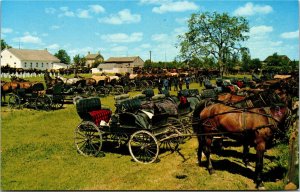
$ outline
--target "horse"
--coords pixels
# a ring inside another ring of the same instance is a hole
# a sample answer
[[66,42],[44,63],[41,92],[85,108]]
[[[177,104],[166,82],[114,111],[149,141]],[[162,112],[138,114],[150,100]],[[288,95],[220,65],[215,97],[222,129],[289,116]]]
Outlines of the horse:
[[1,96],[2,94],[1,101],[3,100],[4,102],[6,98],[6,94],[9,93],[10,93],[19,88],[20,88],[20,85],[18,83],[14,82],[7,82],[1,81]]
[[48,89],[52,87],[57,84],[63,84],[63,81],[57,78],[54,78],[54,79],[50,76],[48,72],[46,71],[44,74],[44,80]]
[[86,85],[86,81],[84,79],[78,78],[66,78],[61,76],[57,76],[58,79],[62,80],[62,81],[65,85],[74,86],[79,86],[79,85],[83,87],[84,86]]
[[206,102],[203,100],[193,112],[193,130],[197,135],[199,147],[198,148],[198,161],[201,166],[201,162],[202,150],[207,158],[207,169],[211,175],[214,171],[210,157],[212,140],[214,135],[219,134],[226,134],[230,137],[243,143],[244,148],[243,155],[244,153],[243,161],[247,162],[248,146],[250,145],[255,147],[256,151],[256,157],[255,176],[254,180],[256,184],[256,188],[259,188],[263,186],[262,180],[263,160],[264,153],[267,148],[267,145],[271,143],[272,139],[279,135],[281,136],[287,133],[291,112],[289,108],[285,106],[282,106],[246,109],[239,109],[219,103],[217,103],[206,106]]

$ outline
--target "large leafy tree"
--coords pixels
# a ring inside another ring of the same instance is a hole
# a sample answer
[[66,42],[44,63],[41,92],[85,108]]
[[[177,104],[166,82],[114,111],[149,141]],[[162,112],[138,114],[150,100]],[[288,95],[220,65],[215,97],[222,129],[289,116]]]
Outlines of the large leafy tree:
[[65,50],[61,49],[56,53],[55,52],[55,56],[59,59],[61,63],[70,64],[70,57]]
[[79,76],[78,75],[78,68],[84,67],[86,62],[86,61],[85,57],[82,57],[78,54],[74,56],[73,59],[75,69],[74,74],[75,77]]
[[231,54],[238,53],[241,47],[242,47],[240,43],[248,39],[250,37],[245,34],[249,31],[249,25],[247,20],[243,17],[231,16],[226,13],[220,14],[216,12],[211,13],[205,12],[206,13],[192,14],[190,19],[188,21],[188,31],[183,35],[179,35],[180,43],[180,53],[182,58],[188,60],[194,57],[213,57],[217,62],[219,70],[222,76],[226,66],[227,60]]
[[4,39],[1,39],[1,50],[4,50],[6,48],[11,48],[11,46],[10,46],[6,43]]

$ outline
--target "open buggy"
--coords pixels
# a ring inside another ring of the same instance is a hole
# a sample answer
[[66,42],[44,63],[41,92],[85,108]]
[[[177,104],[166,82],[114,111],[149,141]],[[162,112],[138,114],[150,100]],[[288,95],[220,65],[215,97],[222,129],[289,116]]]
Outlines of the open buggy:
[[75,130],[75,145],[79,153],[89,156],[97,156],[101,151],[103,142],[116,141],[120,144],[127,144],[129,149],[130,154],[136,162],[145,163],[152,163],[157,159],[161,147],[168,146],[173,150],[177,148],[181,141],[179,136],[181,133],[169,121],[168,114],[159,112],[155,105],[150,111],[144,110],[141,107],[141,100],[138,98],[129,98],[129,94],[125,94],[115,97],[116,103],[116,110],[114,114],[109,108],[102,105],[99,97],[84,98],[76,101],[76,106],[77,112],[82,121]]

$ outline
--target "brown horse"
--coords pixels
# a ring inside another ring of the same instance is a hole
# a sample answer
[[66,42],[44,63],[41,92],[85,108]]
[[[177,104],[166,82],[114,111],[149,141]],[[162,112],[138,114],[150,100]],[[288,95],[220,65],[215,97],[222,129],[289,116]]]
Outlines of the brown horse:
[[245,109],[238,109],[218,103],[210,105],[206,107],[206,102],[204,100],[195,110],[193,114],[193,127],[194,131],[197,135],[199,144],[198,151],[198,160],[200,165],[201,163],[202,150],[206,157],[208,163],[207,167],[210,174],[214,171],[210,157],[212,140],[214,135],[218,134],[223,135],[228,134],[228,136],[236,140],[241,141],[244,147],[244,155],[248,153],[248,146],[250,145],[255,147],[256,151],[256,157],[255,178],[256,186],[257,188],[262,186],[262,180],[261,176],[263,167],[263,158],[267,145],[271,142],[275,135],[285,134],[288,128],[291,111],[286,107],[272,107]]
[[6,94],[10,93],[19,88],[20,88],[20,87],[19,83],[15,82],[2,82],[1,80],[1,96],[2,94],[1,100],[5,101],[6,98]]

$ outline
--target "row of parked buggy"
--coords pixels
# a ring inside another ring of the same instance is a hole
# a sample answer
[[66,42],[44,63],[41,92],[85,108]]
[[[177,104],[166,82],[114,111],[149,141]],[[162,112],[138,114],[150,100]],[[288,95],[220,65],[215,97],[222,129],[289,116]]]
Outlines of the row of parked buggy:
[[[141,163],[151,163],[157,160],[158,156],[160,150],[176,150],[181,143],[184,142],[185,135],[188,136],[192,131],[191,121],[192,113],[196,103],[200,101],[199,91],[196,89],[181,91],[178,96],[170,96],[163,94],[154,95],[153,90],[147,89],[144,93],[131,97],[127,94],[123,94],[115,97],[115,109],[114,113],[110,108],[101,104],[100,97],[93,97],[78,99],[75,104],[78,114],[82,121],[75,130],[75,145],[79,153],[88,156],[98,156],[102,151],[103,142],[113,142],[118,144],[118,146],[127,145],[130,153],[134,161]],[[180,97],[184,97],[186,102]]]

